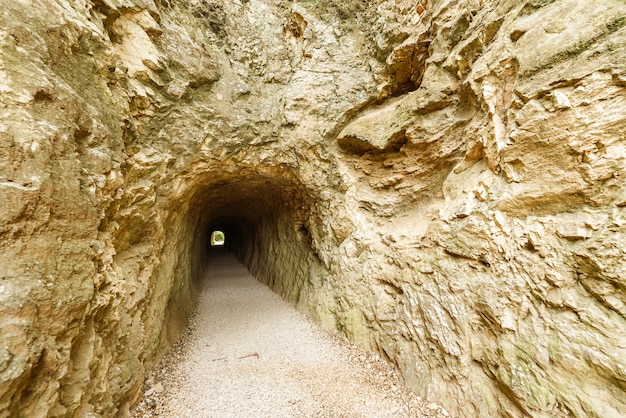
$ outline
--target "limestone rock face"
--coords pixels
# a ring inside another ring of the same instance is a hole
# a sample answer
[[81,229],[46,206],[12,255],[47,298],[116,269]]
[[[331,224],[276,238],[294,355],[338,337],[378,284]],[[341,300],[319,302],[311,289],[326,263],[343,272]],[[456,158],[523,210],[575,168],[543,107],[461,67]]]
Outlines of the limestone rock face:
[[210,231],[218,227],[226,232],[228,245],[258,278],[325,326],[339,329],[354,342],[379,353],[397,366],[409,388],[460,416],[620,416],[626,409],[626,5],[623,1],[454,0],[301,1],[271,0],[3,0],[0,24],[0,416],[124,416],[139,395],[145,375],[184,328],[205,263]]

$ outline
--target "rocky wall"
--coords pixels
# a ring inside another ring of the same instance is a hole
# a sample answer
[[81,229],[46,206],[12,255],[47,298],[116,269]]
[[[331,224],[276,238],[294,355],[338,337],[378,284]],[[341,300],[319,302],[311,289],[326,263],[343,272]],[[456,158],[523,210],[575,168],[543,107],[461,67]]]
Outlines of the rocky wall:
[[427,399],[439,401],[458,416],[619,416],[626,407],[625,159],[626,155],[626,6],[623,1],[537,0],[324,1],[218,0],[0,0],[0,320],[0,416],[123,416],[140,394],[143,377],[181,332],[194,306],[195,283],[202,278],[210,226],[221,221],[241,233],[235,252],[258,278],[326,327],[339,329],[353,341],[381,354],[397,366],[408,386]]

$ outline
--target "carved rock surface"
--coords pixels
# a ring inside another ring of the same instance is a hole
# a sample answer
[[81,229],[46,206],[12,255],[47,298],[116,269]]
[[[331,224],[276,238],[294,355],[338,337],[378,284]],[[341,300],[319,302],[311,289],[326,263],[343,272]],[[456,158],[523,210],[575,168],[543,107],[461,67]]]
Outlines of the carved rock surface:
[[626,4],[621,0],[594,2],[578,0],[379,0],[375,1],[197,0],[5,0],[0,17],[0,416],[124,416],[139,396],[145,375],[181,333],[191,312],[210,232],[221,227],[235,253],[260,280],[326,327],[337,328],[357,344],[381,354],[399,369],[408,387],[459,416],[623,416],[626,406]]

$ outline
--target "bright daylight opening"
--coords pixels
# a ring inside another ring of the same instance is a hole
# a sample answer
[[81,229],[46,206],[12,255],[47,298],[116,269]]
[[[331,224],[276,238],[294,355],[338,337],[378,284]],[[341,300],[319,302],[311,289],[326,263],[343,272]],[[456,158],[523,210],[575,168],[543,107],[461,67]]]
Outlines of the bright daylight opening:
[[223,246],[225,243],[225,235],[222,231],[216,230],[218,231],[213,231],[211,235],[211,246]]

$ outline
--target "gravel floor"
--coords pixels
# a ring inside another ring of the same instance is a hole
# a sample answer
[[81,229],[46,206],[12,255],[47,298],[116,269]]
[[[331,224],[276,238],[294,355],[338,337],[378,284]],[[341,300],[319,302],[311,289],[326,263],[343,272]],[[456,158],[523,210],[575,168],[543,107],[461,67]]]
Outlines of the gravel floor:
[[450,417],[439,405],[424,402],[401,386],[393,369],[378,357],[351,345],[338,334],[321,330],[303,315],[253,278],[244,267],[229,253],[214,254],[204,282],[197,311],[185,336],[157,367],[151,377],[146,380],[144,396],[132,413],[133,417],[340,417]]

